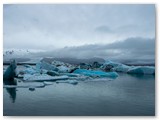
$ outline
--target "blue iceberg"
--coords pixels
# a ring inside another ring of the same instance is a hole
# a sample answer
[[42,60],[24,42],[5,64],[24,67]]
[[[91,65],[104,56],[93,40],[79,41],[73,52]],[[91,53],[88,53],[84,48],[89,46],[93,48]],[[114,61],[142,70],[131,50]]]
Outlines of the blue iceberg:
[[149,66],[136,66],[138,67],[134,67],[130,69],[129,69],[127,73],[132,74],[141,74],[154,75],[155,73],[155,67]]
[[75,73],[87,76],[94,77],[105,77],[114,78],[118,77],[118,74],[115,72],[106,72],[95,70],[91,71],[93,70],[80,69],[76,69],[73,73]]

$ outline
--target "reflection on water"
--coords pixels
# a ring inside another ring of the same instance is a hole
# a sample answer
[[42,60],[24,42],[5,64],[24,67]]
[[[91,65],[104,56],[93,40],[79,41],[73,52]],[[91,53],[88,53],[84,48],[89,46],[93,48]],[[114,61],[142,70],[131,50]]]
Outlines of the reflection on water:
[[[76,86],[64,83],[58,84],[54,83],[53,85],[47,86],[41,89],[37,88],[36,90],[32,92],[27,89],[29,88],[17,88],[18,90],[17,92],[15,88],[13,89],[5,89],[8,91],[4,91],[4,116],[39,115],[48,115],[52,116],[61,115],[93,115],[118,116],[116,115],[123,116],[151,116],[155,115],[155,76],[149,75],[138,75],[120,74],[119,72],[119,76],[117,79],[109,81],[108,80],[104,81],[88,81],[90,82],[82,81]],[[8,100],[8,96],[7,92],[9,93],[12,98],[12,102]],[[16,91],[17,93],[18,99],[16,99]],[[6,80],[4,84],[8,84]],[[20,84],[26,84],[21,82]]]
[[155,79],[155,75],[149,75],[137,74],[127,74],[129,75],[136,78],[140,80],[151,80]]
[[[14,103],[16,99],[16,88],[6,88],[7,93],[9,93],[10,97],[12,102]],[[3,84],[6,85],[17,85],[17,82],[13,79],[3,79]]]

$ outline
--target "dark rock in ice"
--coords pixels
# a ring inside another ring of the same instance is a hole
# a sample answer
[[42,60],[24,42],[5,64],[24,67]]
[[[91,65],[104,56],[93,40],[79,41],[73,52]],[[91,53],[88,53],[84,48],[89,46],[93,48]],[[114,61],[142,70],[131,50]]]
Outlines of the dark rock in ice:
[[79,69],[90,69],[92,66],[90,64],[84,63],[80,63],[79,67],[81,68]]
[[92,68],[100,68],[102,64],[99,63],[95,61],[94,63],[93,61]]
[[59,73],[55,71],[50,70],[46,72],[48,73],[47,74],[51,76],[59,76]]

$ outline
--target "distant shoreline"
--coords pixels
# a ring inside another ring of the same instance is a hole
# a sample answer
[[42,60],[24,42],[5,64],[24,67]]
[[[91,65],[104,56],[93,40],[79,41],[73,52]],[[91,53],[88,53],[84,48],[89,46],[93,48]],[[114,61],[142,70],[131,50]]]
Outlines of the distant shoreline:
[[[124,65],[133,66],[155,66],[155,64],[126,64]],[[28,62],[23,63],[20,62],[16,64],[19,65],[36,65],[36,63],[26,63]],[[3,62],[3,65],[10,65],[10,63],[8,62]],[[123,64],[124,64],[124,63],[123,62]]]

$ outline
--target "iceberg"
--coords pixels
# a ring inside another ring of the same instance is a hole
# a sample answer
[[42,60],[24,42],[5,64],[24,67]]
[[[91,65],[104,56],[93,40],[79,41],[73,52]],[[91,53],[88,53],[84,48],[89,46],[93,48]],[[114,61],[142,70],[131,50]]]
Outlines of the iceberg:
[[37,71],[39,71],[40,73],[41,69],[42,69],[56,71],[58,71],[58,67],[57,69],[56,66],[53,65],[45,62],[43,61],[36,64],[36,66]]
[[109,72],[97,71],[99,70],[95,71],[97,70],[91,71],[93,70],[80,69],[76,69],[73,73],[81,74],[86,76],[95,77],[105,77],[114,78],[118,77],[118,74],[115,72]]
[[67,75],[69,77],[80,77],[80,75],[79,74],[71,73],[62,73],[59,75]]
[[23,78],[24,81],[50,81],[63,80],[67,80],[68,78],[68,76],[64,76],[66,75],[62,76],[52,76],[45,74],[35,74],[33,75],[29,74],[25,74]]
[[129,69],[127,73],[130,74],[141,74],[154,75],[155,73],[155,67],[147,66],[136,66],[138,67],[134,67],[130,69]]
[[122,63],[115,62],[108,60],[106,60],[104,64],[103,65],[103,66],[110,65],[114,67],[116,67]]
[[100,67],[106,71],[113,71],[113,67],[114,68],[120,65],[121,63],[114,62],[109,60],[106,60],[108,61],[104,61],[106,62]]
[[11,61],[11,62],[9,66],[5,71],[3,75],[3,79],[6,80],[13,80],[16,75],[16,71],[17,65],[15,60]]
[[127,71],[133,67],[122,64],[117,65],[119,66],[114,67],[111,69],[112,71],[121,72],[126,72],[124,73],[129,72]]
[[34,68],[30,67],[29,67],[24,70],[24,74],[33,74],[38,73]]
[[70,71],[70,68],[69,68],[65,66],[58,66],[57,69],[58,67],[58,72],[62,73],[66,73]]

